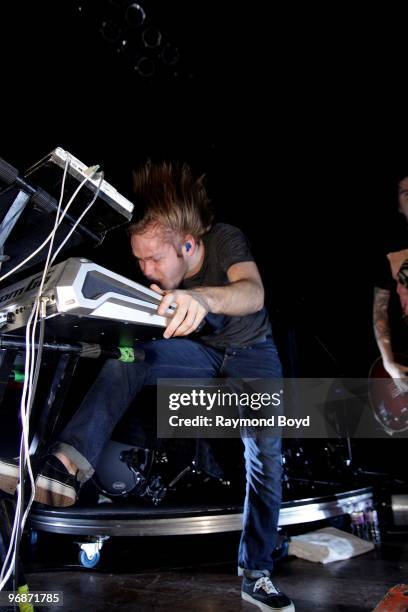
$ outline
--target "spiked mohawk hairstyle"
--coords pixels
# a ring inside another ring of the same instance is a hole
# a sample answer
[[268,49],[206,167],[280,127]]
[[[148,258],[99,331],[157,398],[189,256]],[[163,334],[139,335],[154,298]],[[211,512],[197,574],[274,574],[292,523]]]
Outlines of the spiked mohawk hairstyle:
[[186,164],[173,164],[164,162],[159,164],[154,164],[149,161],[133,175],[136,209],[141,210],[141,216],[129,226],[129,235],[143,233],[148,226],[158,225],[168,232],[176,232],[182,235],[190,234],[198,241],[210,230],[213,222],[213,213],[204,183],[204,175],[197,178],[193,176],[190,167]]

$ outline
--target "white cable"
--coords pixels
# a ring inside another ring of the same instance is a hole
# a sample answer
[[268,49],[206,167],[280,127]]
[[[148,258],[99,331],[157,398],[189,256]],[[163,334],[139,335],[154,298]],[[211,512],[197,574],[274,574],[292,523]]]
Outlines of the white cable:
[[[28,505],[20,522],[21,510],[21,492],[20,485],[18,485],[18,497],[15,520],[9,550],[3,568],[5,568],[11,549],[14,548],[13,560],[5,578],[0,585],[0,592],[11,575],[16,561],[16,553],[17,533],[22,533],[35,496],[35,485],[31,467],[28,444],[30,408],[32,393],[33,376],[35,368],[35,334],[39,312],[41,295],[49,267],[53,262],[82,219],[97,199],[103,180],[103,172],[101,175],[97,190],[89,205],[85,209],[78,218],[68,234],[59,246],[50,260],[50,256],[57,228],[79,190],[85,182],[95,174],[97,167],[92,174],[83,181],[70,200],[59,219],[59,214],[63,196],[66,172],[64,170],[64,177],[61,191],[61,195],[56,217],[54,228],[47,240],[51,240],[47,258],[38,292],[26,327],[26,357],[25,380],[21,408],[23,427],[22,441],[24,445],[20,447],[20,464],[19,468],[20,482],[22,482],[22,460],[25,452],[25,460],[27,464],[32,486],[30,500]],[[30,343],[29,330],[34,316],[30,352]],[[23,409],[27,402],[27,410]],[[28,396],[25,400],[28,388]],[[22,261],[19,266],[24,265]]]
[[[23,480],[23,465],[27,464],[32,489],[31,498],[34,494],[34,479],[31,466],[31,462],[27,453],[28,443],[27,416],[25,407],[28,387],[30,382],[31,353],[30,340],[30,329],[32,317],[37,307],[37,300],[36,300],[31,312],[29,321],[26,328],[26,343],[25,366],[24,384],[20,407],[21,407],[22,432],[20,445],[19,466],[19,482],[17,488],[18,493],[17,497],[16,510],[8,552],[4,563],[2,572],[0,577],[2,581],[0,585],[0,592],[4,587],[14,570],[16,559],[16,549],[17,535],[20,531],[19,526],[23,529],[21,519],[21,483]],[[12,561],[3,579],[4,569],[5,569],[12,550],[13,554]]]
[[[35,328],[37,324],[40,304],[40,299],[48,269],[58,254],[62,247],[67,241],[78,225],[97,199],[103,180],[103,173],[102,171],[98,187],[91,201],[78,218],[68,234],[64,240],[60,245],[49,262],[47,262],[47,266],[44,270],[43,278],[39,290],[37,297],[37,307],[35,314],[32,337],[32,346],[31,348],[34,359]],[[33,490],[30,500],[23,517],[21,525],[21,531],[23,531],[29,512],[35,496],[35,491]],[[34,368],[32,364],[30,375],[30,389],[28,402],[28,409],[31,403],[32,379]],[[28,427],[27,429],[27,453],[28,451]],[[30,414],[26,414],[28,420],[29,418]]]
[[52,265],[63,246],[67,242],[79,223],[80,223],[82,219],[87,213],[90,209],[96,200],[99,194],[102,184],[104,176],[104,172],[100,172],[100,178],[99,183],[93,198],[89,204],[84,210],[78,218],[76,222],[72,227],[68,234],[58,247],[51,259],[50,265]]
[[[34,370],[35,346],[35,333],[38,320],[39,309],[41,305],[40,300],[46,276],[49,268],[62,248],[83,218],[90,209],[98,197],[103,180],[103,173],[102,171],[98,187],[91,201],[78,218],[68,234],[59,246],[52,258],[48,257],[46,265],[38,292],[35,312],[31,342],[31,349],[32,355],[29,384],[29,390],[27,402],[27,411],[25,415],[27,422],[27,426],[25,442],[25,448],[28,455],[28,443],[29,421],[30,415],[28,411],[31,404],[33,378]],[[33,488],[29,503],[24,514],[21,525],[21,532],[23,531],[25,524],[27,518],[33,502],[35,494],[34,488]],[[49,255],[50,255],[52,247],[52,243],[50,244]],[[57,222],[54,229],[57,230]]]
[[[20,507],[17,499],[16,509],[16,513],[14,519],[13,525],[8,551],[5,560],[3,564],[2,569],[0,576],[0,591],[2,590],[9,579],[14,567],[14,555],[13,557],[13,561],[9,567],[4,578],[4,573],[6,569],[8,560],[10,556],[11,552],[14,548],[14,541],[17,528],[19,523],[20,511]],[[22,449],[23,439],[21,436],[20,447],[20,454]]]
[[[27,464],[32,490],[34,492],[34,480],[31,463],[28,451],[28,421],[25,409],[25,400],[28,386],[30,383],[30,378],[28,375],[30,368],[30,358],[32,358],[29,348],[29,331],[32,314],[37,308],[37,300],[36,298],[26,329],[26,339],[25,370],[24,383],[20,407],[22,426],[22,433],[20,445],[19,462],[19,482],[22,482],[23,470],[23,466]],[[15,516],[12,533],[10,540],[8,552],[5,559],[0,577],[1,581],[3,578],[4,570],[7,566],[11,551],[14,547],[14,552],[13,559],[5,580],[7,582],[15,566],[15,540],[21,514],[21,491],[19,487]],[[54,225],[51,237],[51,247],[59,219],[59,215],[64,193],[66,176],[69,163],[69,158],[68,156],[65,164],[59,202]],[[3,581],[0,586],[0,590],[4,587]],[[47,263],[44,270],[47,270]],[[47,262],[49,258],[49,252]]]
[[[37,320],[39,308],[39,299],[41,295],[48,268],[53,244],[60,219],[59,215],[61,209],[65,188],[66,177],[70,159],[69,155],[67,155],[62,181],[59,201],[54,226],[50,236],[50,243],[46,263],[44,267],[42,278],[26,329],[26,344],[24,384],[20,406],[22,426],[22,433],[20,445],[19,464],[19,476],[18,493],[15,516],[8,551],[5,559],[0,577],[1,582],[0,587],[0,591],[3,589],[15,567],[16,559],[16,555],[17,533],[23,532],[27,511],[20,522],[22,507],[21,487],[20,483],[23,482],[24,467],[27,464],[31,485],[31,493],[28,511],[31,506],[35,495],[35,485],[29,453],[28,439],[29,433],[29,417],[28,410],[30,405],[32,389],[32,381],[34,369],[35,353],[35,326],[33,328],[33,338],[30,352],[30,327],[33,316],[35,312],[35,324]],[[7,566],[8,560],[12,549],[14,549],[12,561],[4,578],[4,570]],[[26,403],[27,389],[29,390],[26,410]]]
[[[84,178],[71,197],[66,206],[59,220],[58,225],[59,226],[70,207],[75,198],[84,185],[91,179],[98,170],[99,166],[91,166],[92,171],[88,176]],[[48,236],[38,248],[25,259],[1,277],[0,278],[0,283],[24,265],[31,259],[40,251],[42,250],[51,239],[53,232],[51,232]]]
[[[66,174],[69,166],[70,158],[69,153],[66,159],[60,195],[54,226],[50,234],[50,243],[44,268],[43,273],[34,304],[35,306],[30,314],[29,325],[32,319],[32,313],[35,311],[31,346],[32,354],[32,359],[30,371],[29,386],[29,392],[27,402],[27,407],[29,407],[31,403],[31,394],[34,370],[35,352],[35,334],[40,306],[40,302],[46,277],[48,273],[53,245],[60,220],[60,214],[65,187]],[[27,450],[28,448],[28,429],[29,425],[27,422]],[[27,413],[27,421],[30,415]]]
[[[17,486],[18,496],[17,494],[16,513],[14,519],[13,528],[8,551],[3,567],[1,575],[2,581],[0,585],[0,592],[9,579],[15,567],[16,559],[16,554],[17,534],[24,529],[23,520],[20,518],[22,510],[21,484],[23,481],[23,466],[27,463],[31,486],[31,491],[30,502],[34,498],[35,492],[35,488],[34,477],[32,471],[31,462],[28,455],[28,440],[26,403],[27,391],[29,387],[30,381],[31,362],[32,358],[30,343],[30,328],[33,315],[37,308],[37,298],[30,314],[30,318],[26,328],[26,346],[24,386],[21,401],[21,409],[22,433],[20,445],[19,466],[19,482]],[[7,572],[3,579],[3,573],[11,553],[13,551],[12,559]]]

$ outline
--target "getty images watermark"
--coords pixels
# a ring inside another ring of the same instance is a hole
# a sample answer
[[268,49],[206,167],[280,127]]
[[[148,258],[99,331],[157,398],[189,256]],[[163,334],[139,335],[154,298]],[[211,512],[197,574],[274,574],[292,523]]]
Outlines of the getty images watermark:
[[[376,382],[381,386],[374,391],[372,379],[252,379],[159,379],[157,389],[157,433],[159,438],[203,438],[252,437],[256,436],[310,438],[351,437],[369,437],[406,436],[408,432],[408,408],[402,411],[399,422],[395,421],[395,412],[390,407],[390,421],[384,407],[384,382]],[[396,427],[391,432],[390,423]],[[404,429],[404,417],[407,421]]]
[[276,425],[280,427],[307,427],[310,423],[310,417],[300,418],[288,418],[282,414],[272,414],[262,417],[253,415],[247,410],[252,410],[255,414],[263,408],[279,408],[282,404],[283,389],[275,393],[259,392],[235,392],[218,389],[211,392],[207,390],[195,388],[187,392],[171,392],[169,396],[169,410],[178,412],[182,408],[198,408],[208,412],[216,409],[221,413],[222,409],[234,407],[240,413],[243,408],[248,412],[248,416],[230,417],[225,414],[217,414],[210,416],[201,414],[191,417],[182,416],[178,413],[169,416],[169,423],[171,427],[212,427],[231,428],[235,429],[241,427],[272,427]]

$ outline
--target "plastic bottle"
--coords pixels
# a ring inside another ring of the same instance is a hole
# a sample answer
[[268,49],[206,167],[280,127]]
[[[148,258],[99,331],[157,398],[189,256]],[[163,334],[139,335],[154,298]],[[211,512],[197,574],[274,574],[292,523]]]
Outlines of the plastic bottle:
[[351,530],[352,534],[362,539],[366,539],[366,534],[365,521],[364,512],[357,510],[353,510],[350,515],[351,523]]
[[370,540],[377,544],[381,543],[381,534],[379,526],[378,515],[376,509],[371,507],[366,510],[365,515],[365,519],[368,531],[370,538]]

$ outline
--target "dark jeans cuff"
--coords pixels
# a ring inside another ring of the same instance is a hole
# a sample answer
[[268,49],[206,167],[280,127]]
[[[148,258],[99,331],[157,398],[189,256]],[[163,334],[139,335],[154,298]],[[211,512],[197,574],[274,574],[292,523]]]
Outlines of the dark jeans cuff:
[[64,442],[57,442],[52,445],[48,452],[53,453],[60,452],[67,456],[73,463],[77,466],[78,470],[76,477],[79,482],[83,483],[91,478],[95,471],[87,459],[76,449],[72,446]]
[[268,576],[268,578],[271,574],[271,570],[267,569],[249,569],[238,566],[238,576],[244,576],[251,579],[256,579],[260,578],[264,576]]

